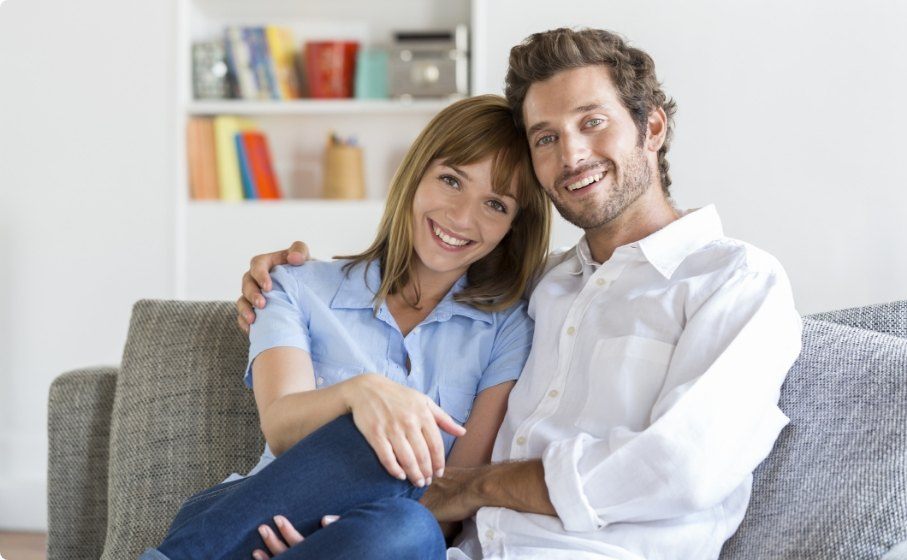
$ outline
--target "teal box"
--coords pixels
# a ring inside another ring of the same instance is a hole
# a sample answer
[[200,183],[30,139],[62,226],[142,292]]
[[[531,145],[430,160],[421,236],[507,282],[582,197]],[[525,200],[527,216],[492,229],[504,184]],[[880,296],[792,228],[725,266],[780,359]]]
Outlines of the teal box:
[[382,49],[372,48],[361,48],[357,54],[355,81],[355,97],[359,99],[385,99],[389,97],[388,78],[388,52]]

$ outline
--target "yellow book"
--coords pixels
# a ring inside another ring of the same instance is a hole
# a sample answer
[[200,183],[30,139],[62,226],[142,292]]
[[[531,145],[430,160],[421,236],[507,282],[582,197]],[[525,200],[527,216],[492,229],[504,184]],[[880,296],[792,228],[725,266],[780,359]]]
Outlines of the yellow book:
[[232,201],[240,201],[244,199],[239,163],[235,140],[235,134],[255,129],[253,123],[247,119],[233,116],[220,115],[214,118],[214,130],[216,149],[217,175],[221,200]]
[[294,99],[299,97],[299,90],[295,72],[295,52],[292,31],[288,28],[268,24],[265,29],[269,54],[269,62],[272,66],[272,73],[277,81],[282,99]]

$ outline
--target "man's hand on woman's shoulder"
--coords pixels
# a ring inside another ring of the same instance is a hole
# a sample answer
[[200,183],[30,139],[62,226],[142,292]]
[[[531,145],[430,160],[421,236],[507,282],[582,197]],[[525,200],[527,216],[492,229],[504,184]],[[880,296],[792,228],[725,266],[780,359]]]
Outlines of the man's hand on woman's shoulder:
[[238,326],[248,335],[250,326],[255,320],[255,308],[261,309],[265,307],[265,299],[261,292],[271,290],[270,270],[276,266],[284,264],[300,265],[310,259],[309,251],[307,245],[300,241],[295,241],[288,249],[256,256],[251,259],[249,270],[242,276],[242,294],[236,302]]

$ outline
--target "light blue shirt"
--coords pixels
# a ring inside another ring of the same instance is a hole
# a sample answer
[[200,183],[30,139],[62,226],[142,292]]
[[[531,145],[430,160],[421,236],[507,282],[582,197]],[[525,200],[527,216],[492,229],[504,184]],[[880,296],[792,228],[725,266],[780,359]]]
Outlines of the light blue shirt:
[[[503,311],[485,312],[454,300],[452,296],[466,286],[466,276],[461,277],[450,291],[422,322],[404,337],[385,304],[381,303],[375,315],[373,297],[380,283],[380,268],[378,262],[356,264],[347,275],[342,269],[347,260],[326,262],[309,262],[302,266],[278,266],[271,272],[272,290],[264,293],[268,305],[256,312],[256,320],[251,326],[249,360],[244,380],[248,387],[252,387],[252,362],[262,351],[276,347],[296,347],[309,353],[313,363],[317,388],[323,388],[366,372],[381,374],[394,381],[428,395],[459,423],[465,423],[477,394],[487,388],[518,378],[529,352],[534,326],[522,301]],[[261,461],[250,474],[257,472],[274,458],[267,446]],[[446,453],[450,452],[454,437],[442,432]],[[406,368],[407,356],[412,366],[408,374]]]

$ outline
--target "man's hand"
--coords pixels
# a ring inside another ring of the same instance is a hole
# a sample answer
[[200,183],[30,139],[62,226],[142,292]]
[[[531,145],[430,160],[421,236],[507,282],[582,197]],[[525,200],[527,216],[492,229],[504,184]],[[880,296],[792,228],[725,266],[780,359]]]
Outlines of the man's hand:
[[517,511],[557,516],[550,499],[544,476],[544,470],[541,460],[534,460],[500,463],[478,467],[466,468],[448,467],[444,477],[436,479],[419,501],[433,513],[439,522],[462,520],[473,515],[482,507],[503,507]]
[[474,468],[454,467],[447,467],[443,477],[434,479],[433,483],[419,501],[430,510],[439,522],[452,522],[461,521],[474,515],[478,509],[484,505],[478,483],[483,467]]
[[242,277],[242,296],[237,300],[235,305],[238,313],[237,320],[239,326],[247,335],[251,324],[255,321],[255,308],[265,308],[265,299],[261,292],[271,290],[271,283],[269,272],[273,267],[284,264],[300,265],[310,259],[308,246],[301,241],[296,241],[286,250],[256,256],[251,259],[250,268]]

